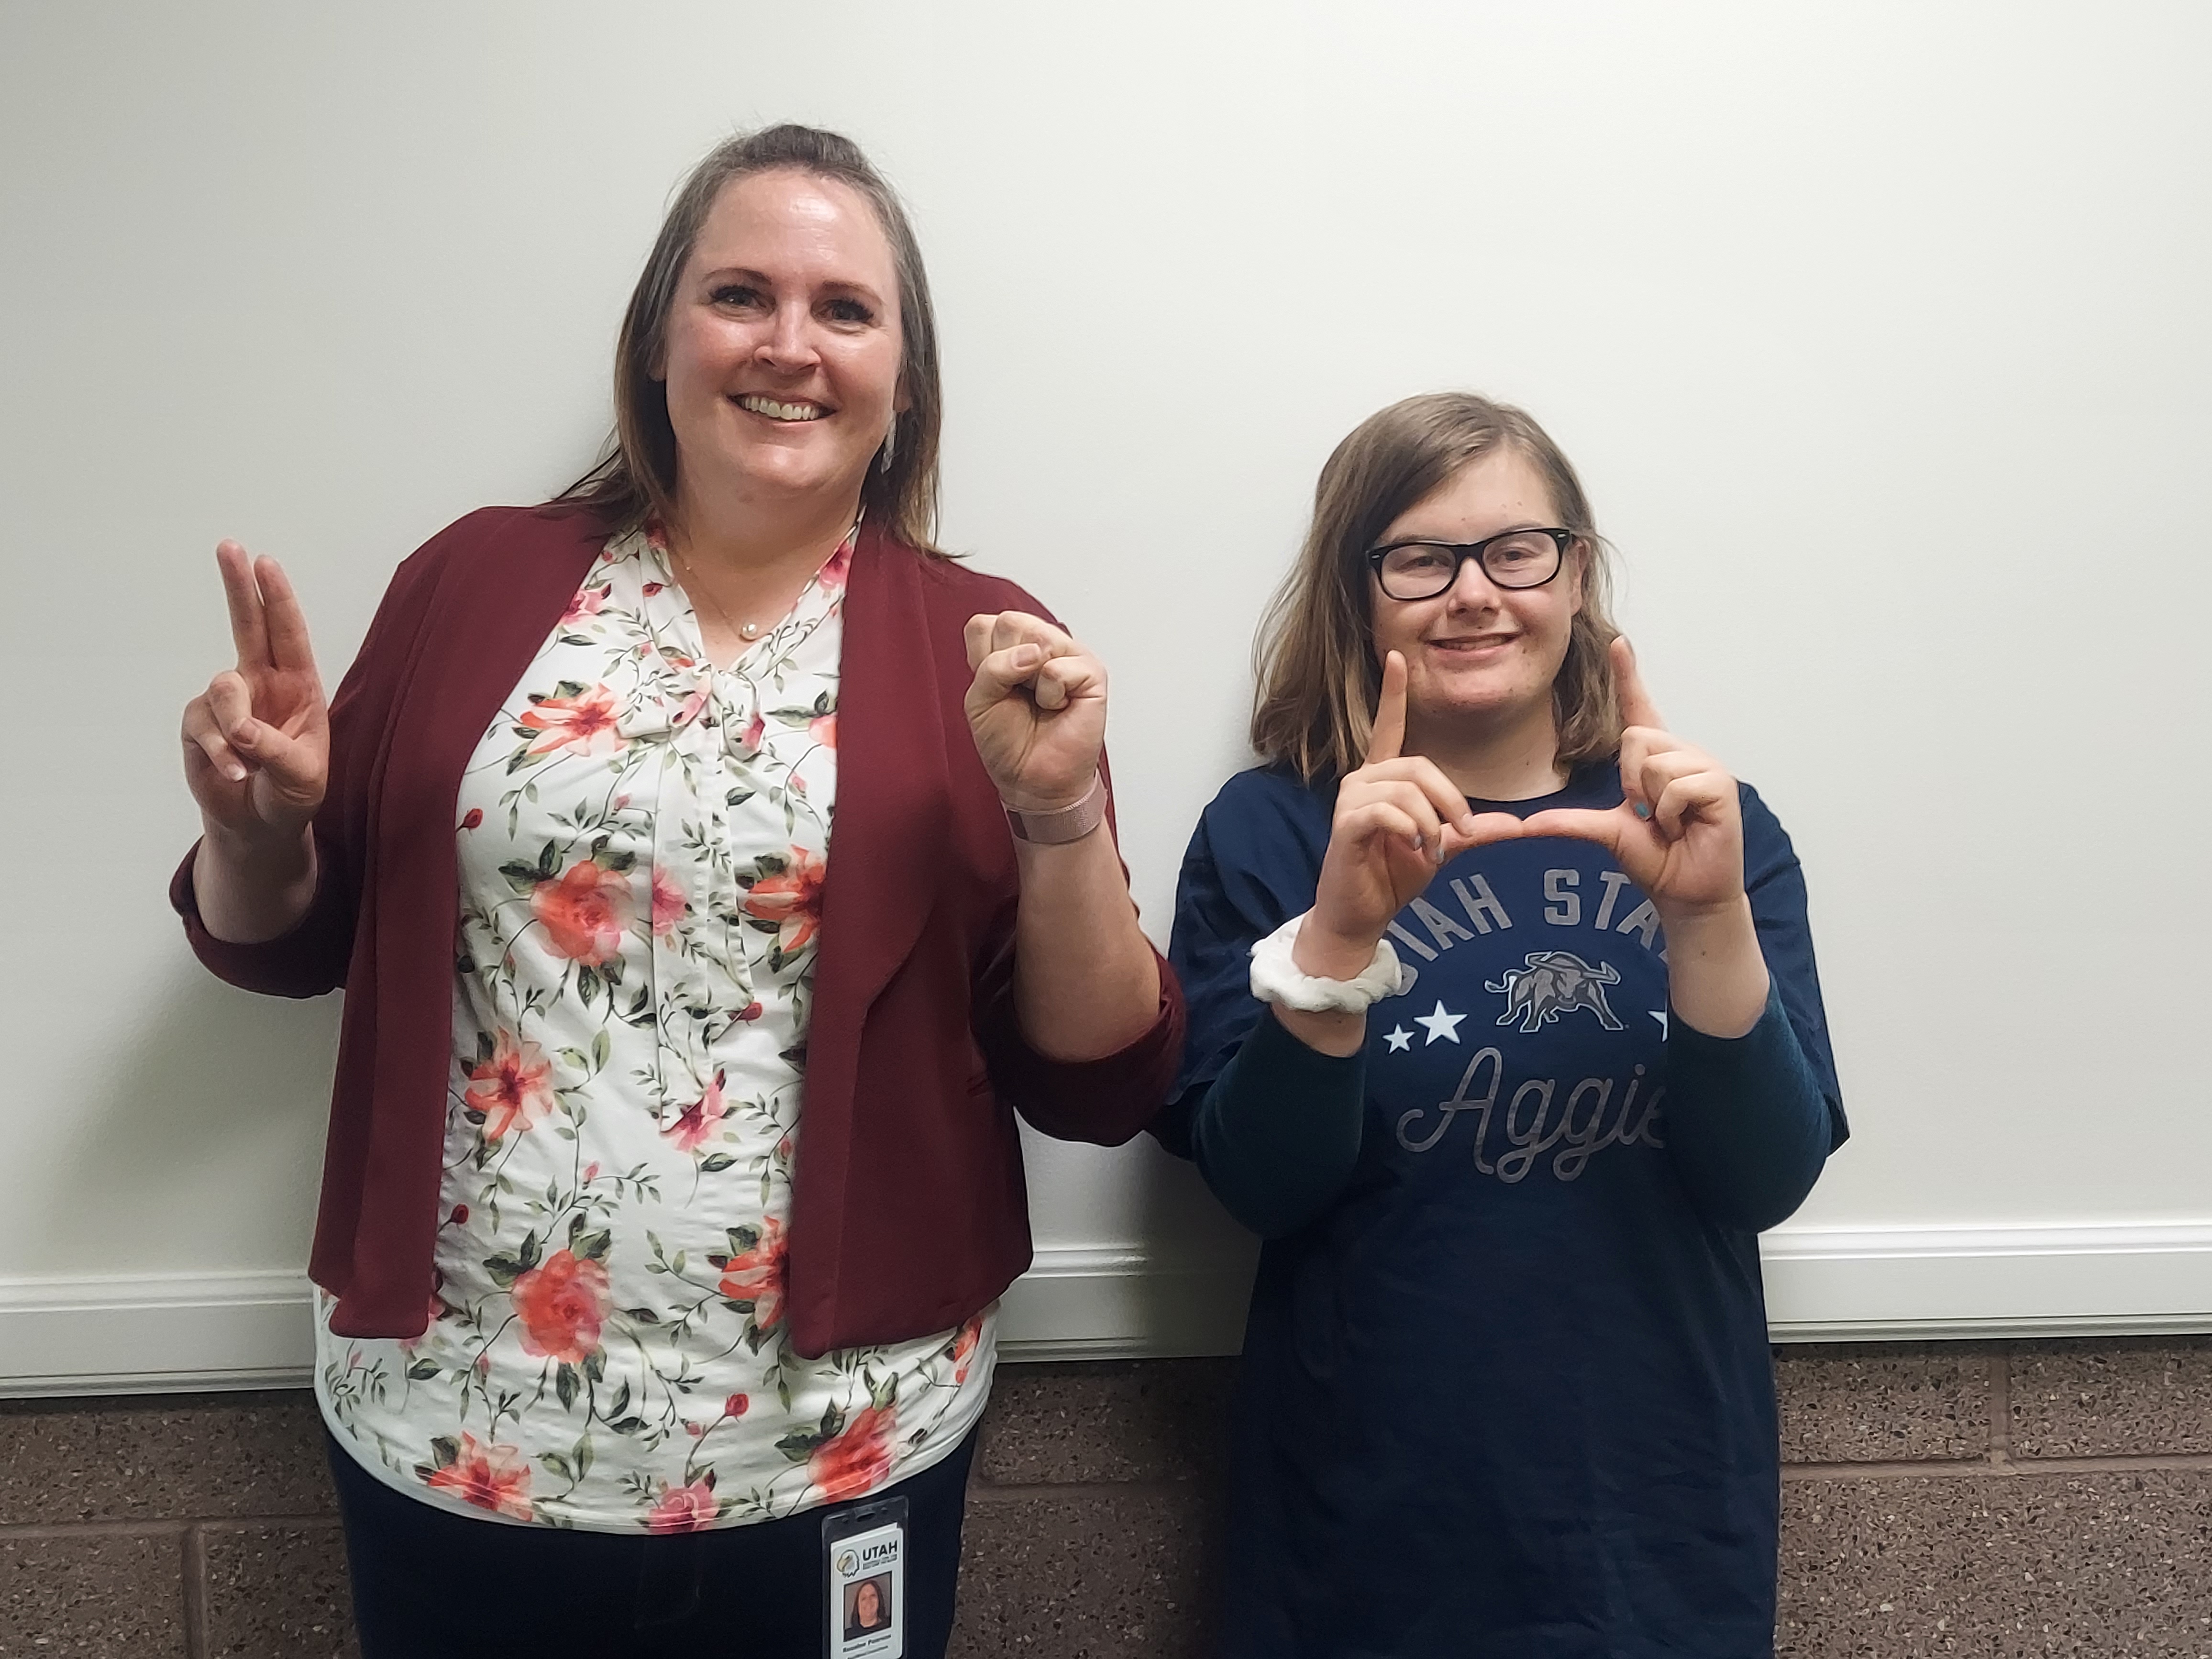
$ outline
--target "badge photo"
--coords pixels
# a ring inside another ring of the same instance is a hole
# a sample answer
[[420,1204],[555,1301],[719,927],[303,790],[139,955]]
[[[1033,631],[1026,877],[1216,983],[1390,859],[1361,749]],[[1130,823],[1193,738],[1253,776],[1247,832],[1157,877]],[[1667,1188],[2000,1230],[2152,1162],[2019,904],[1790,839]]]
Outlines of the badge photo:
[[902,1659],[904,1617],[903,1571],[908,1516],[905,1498],[894,1498],[842,1511],[824,1519],[823,1531],[825,1563],[824,1659]]

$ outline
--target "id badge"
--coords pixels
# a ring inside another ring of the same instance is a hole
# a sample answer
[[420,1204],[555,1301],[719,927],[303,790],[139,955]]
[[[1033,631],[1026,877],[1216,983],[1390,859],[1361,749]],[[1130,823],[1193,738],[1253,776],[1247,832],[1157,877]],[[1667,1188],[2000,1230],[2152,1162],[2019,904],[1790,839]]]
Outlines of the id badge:
[[848,1509],[823,1520],[826,1593],[823,1653],[826,1659],[903,1659],[904,1571],[908,1536],[908,1501],[901,1496]]

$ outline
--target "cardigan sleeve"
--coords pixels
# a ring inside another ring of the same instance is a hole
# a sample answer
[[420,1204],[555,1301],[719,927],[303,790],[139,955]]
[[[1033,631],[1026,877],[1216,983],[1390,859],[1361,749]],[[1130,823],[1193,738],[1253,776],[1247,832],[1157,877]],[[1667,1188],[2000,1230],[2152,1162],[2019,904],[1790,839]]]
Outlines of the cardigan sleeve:
[[380,769],[391,713],[436,585],[435,575],[453,538],[478,515],[470,515],[429,542],[398,566],[356,654],[330,703],[330,771],[325,796],[311,828],[317,856],[317,886],[308,909],[291,930],[268,940],[244,944],[218,939],[208,930],[198,909],[193,878],[200,843],[189,849],[170,881],[169,897],[196,956],[216,976],[247,991],[298,998],[313,997],[343,987],[354,944],[374,775]]
[[[977,1036],[995,1091],[1035,1127],[1052,1138],[1112,1146],[1127,1141],[1148,1127],[1165,1101],[1181,1061],[1186,1031],[1185,1002],[1175,969],[1154,950],[1160,988],[1154,1018],[1146,1030],[1112,1054],[1082,1061],[1057,1060],[1036,1050],[1021,1030],[1014,1001],[1013,912],[1008,909],[1001,944],[978,985]],[[1107,826],[1115,829],[1109,787]]]
[[[1035,1128],[1055,1139],[1113,1146],[1125,1143],[1146,1128],[1166,1100],[1182,1057],[1186,1026],[1184,1000],[1174,969],[1155,949],[1160,992],[1152,1025],[1114,1054],[1084,1061],[1057,1060],[1035,1049],[1021,1030],[1014,1002],[1014,927],[1019,902],[1017,890],[995,919],[972,994],[973,1026],[994,1092]],[[993,608],[1025,611],[1063,629],[1066,625],[1036,597],[1011,580],[939,562],[924,566],[934,578],[953,584],[961,616]],[[1107,827],[1119,836],[1109,761],[1102,751],[1101,771],[1108,781]],[[964,670],[964,643],[957,647]]]

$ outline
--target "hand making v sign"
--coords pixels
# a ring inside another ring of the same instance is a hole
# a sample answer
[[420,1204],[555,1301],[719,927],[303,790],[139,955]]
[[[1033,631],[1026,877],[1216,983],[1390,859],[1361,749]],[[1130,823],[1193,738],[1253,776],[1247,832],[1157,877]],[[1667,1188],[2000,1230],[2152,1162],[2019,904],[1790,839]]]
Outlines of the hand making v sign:
[[272,558],[251,559],[240,544],[226,540],[217,549],[237,658],[235,667],[216,673],[205,691],[185,705],[182,733],[188,784],[211,830],[249,840],[295,837],[319,808],[326,786],[329,756],[328,709],[299,603],[281,567]]
[[217,549],[236,653],[236,666],[219,672],[184,711],[181,736],[188,786],[203,814],[204,837],[194,881],[204,920],[218,938],[240,940],[275,937],[303,914],[313,891],[314,860],[307,830],[325,793],[331,757],[328,708],[301,610],[283,568],[271,558],[252,559],[240,543],[226,540]]

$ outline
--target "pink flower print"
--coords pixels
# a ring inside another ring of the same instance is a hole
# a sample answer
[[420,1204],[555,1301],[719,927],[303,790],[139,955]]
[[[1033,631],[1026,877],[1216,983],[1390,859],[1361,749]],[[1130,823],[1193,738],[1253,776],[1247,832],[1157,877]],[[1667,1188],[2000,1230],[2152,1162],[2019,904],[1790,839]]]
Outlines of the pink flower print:
[[765,722],[763,714],[757,710],[745,729],[741,739],[742,747],[748,753],[757,752],[762,746],[765,735]]
[[726,1401],[724,1413],[725,1417],[732,1419],[744,1416],[749,1408],[749,1396],[743,1392],[732,1393]]
[[528,1493],[532,1468],[517,1447],[495,1444],[485,1447],[466,1432],[461,1435],[454,1461],[426,1473],[427,1486],[453,1492],[470,1504],[523,1521],[532,1519],[532,1506]]
[[836,713],[833,711],[816,717],[810,721],[807,729],[811,738],[821,746],[835,750],[836,747]]
[[675,929],[688,910],[688,901],[682,888],[666,870],[656,865],[651,876],[651,927],[654,936],[665,938]]
[[460,827],[465,830],[470,830],[480,827],[483,820],[483,814],[481,808],[471,808],[464,817]]
[[683,1487],[669,1487],[664,1482],[662,1496],[647,1515],[646,1523],[648,1531],[654,1534],[672,1534],[694,1531],[712,1524],[720,1510],[713,1492],[712,1472]]
[[581,1174],[580,1180],[582,1185],[587,1186],[595,1182],[599,1176],[600,1164],[595,1160],[586,1164]]
[[669,545],[664,524],[656,519],[651,519],[647,521],[644,526],[647,541],[650,546],[665,552]]
[[742,908],[750,917],[779,922],[778,949],[787,957],[808,944],[818,931],[826,862],[805,848],[793,846],[785,856],[785,869],[756,880],[743,902]]
[[825,595],[835,596],[842,592],[848,583],[851,562],[856,544],[856,537],[848,535],[818,570],[816,579],[817,585]]
[[572,696],[544,697],[520,716],[520,726],[540,734],[528,746],[528,752],[536,756],[562,751],[581,757],[605,756],[619,751],[626,744],[617,729],[614,694],[607,685],[599,684]]
[[641,592],[646,597],[651,597],[663,592],[666,585],[657,581],[652,581],[642,585]]
[[511,1293],[515,1312],[524,1326],[521,1345],[527,1354],[577,1364],[599,1348],[601,1328],[612,1303],[608,1273],[600,1261],[563,1249],[516,1278]]
[[597,615],[611,597],[611,586],[582,588],[573,597],[560,619],[562,625],[571,624]]
[[881,1484],[889,1473],[893,1454],[894,1413],[889,1407],[865,1408],[855,1415],[840,1434],[816,1447],[808,1462],[809,1480],[823,1492],[825,1501],[836,1502],[861,1494]]
[[954,1378],[956,1384],[964,1382],[980,1340],[982,1316],[979,1313],[971,1316],[957,1331],[952,1347],[951,1357],[955,1364]]
[[[550,1079],[552,1066],[538,1046],[501,1030],[496,1036],[493,1055],[471,1070],[465,1099],[469,1109],[484,1113],[483,1135],[487,1142],[497,1142],[515,1128],[527,1129],[546,1118],[556,1102]],[[458,1223],[465,1216],[465,1207],[457,1207],[453,1218]]]
[[729,1111],[724,1098],[725,1073],[718,1072],[714,1079],[700,1099],[684,1109],[676,1122],[662,1132],[678,1147],[687,1153],[696,1150],[710,1135]]
[[762,1332],[774,1328],[780,1322],[784,1295],[786,1243],[781,1220],[771,1216],[764,1218],[759,1239],[748,1252],[728,1258],[718,1287],[720,1294],[732,1302],[751,1302],[753,1325]]
[[550,947],[557,954],[587,965],[597,965],[618,954],[632,916],[634,902],[628,877],[586,859],[571,866],[561,878],[536,883],[532,897],[532,912],[546,928]]

